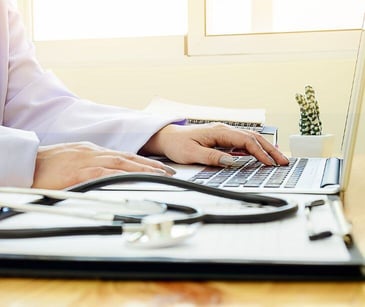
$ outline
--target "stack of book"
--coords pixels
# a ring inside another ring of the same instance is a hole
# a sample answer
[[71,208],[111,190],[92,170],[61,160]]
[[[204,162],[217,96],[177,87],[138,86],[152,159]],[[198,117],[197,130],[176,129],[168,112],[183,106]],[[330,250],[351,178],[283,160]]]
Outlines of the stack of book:
[[215,122],[221,122],[235,127],[241,129],[245,129],[257,131],[276,146],[278,141],[278,131],[277,127],[265,125],[265,109],[259,108],[236,108],[214,107],[207,106],[186,104],[158,97],[154,97],[150,103],[145,109],[146,112],[161,114],[168,114],[186,118],[188,124],[201,124]]

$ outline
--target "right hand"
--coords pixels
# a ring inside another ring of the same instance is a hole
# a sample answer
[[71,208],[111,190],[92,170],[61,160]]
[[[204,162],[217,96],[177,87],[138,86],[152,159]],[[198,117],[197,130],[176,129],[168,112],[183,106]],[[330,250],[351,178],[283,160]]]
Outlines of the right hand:
[[150,159],[131,153],[121,152],[104,148],[89,142],[80,142],[76,143],[68,143],[39,147],[36,163],[32,188],[62,189],[88,180],[110,175],[127,172],[145,172],[163,175],[173,175],[173,170],[161,162]]
[[140,151],[145,155],[156,155],[165,156],[176,163],[183,164],[189,164],[196,163],[223,167],[232,165],[234,161],[232,156],[217,149],[214,147],[237,148],[253,156],[259,161],[267,165],[287,165],[290,161],[275,146],[268,141],[260,134],[256,132],[248,130],[240,129],[224,124],[218,123],[184,126],[170,124],[163,128],[154,135],[149,140]]

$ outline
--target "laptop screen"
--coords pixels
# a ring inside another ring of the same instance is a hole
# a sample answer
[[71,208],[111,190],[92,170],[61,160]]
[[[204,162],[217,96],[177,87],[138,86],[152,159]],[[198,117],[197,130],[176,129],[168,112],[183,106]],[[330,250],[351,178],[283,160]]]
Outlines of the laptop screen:
[[361,32],[353,80],[350,99],[346,118],[345,129],[343,137],[342,146],[343,158],[344,156],[342,174],[340,181],[340,186],[343,191],[347,188],[349,177],[351,170],[354,152],[358,131],[359,120],[361,112],[361,108],[364,97],[365,75],[365,26],[364,23]]

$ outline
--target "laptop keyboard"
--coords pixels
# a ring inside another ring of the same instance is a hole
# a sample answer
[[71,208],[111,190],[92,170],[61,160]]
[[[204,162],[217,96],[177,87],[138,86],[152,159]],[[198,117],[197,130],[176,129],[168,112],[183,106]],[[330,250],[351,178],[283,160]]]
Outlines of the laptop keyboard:
[[235,157],[235,161],[232,166],[225,168],[208,166],[191,178],[190,181],[214,187],[232,188],[233,187],[245,187],[256,188],[260,187],[271,188],[295,188],[296,185],[307,163],[308,159],[302,158],[289,158],[289,164],[285,166],[266,166],[251,156],[241,156]]

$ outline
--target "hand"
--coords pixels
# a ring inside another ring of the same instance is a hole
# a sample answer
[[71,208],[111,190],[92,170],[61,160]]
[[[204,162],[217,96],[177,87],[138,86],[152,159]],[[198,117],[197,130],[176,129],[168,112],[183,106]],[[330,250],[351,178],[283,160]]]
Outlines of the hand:
[[173,175],[173,170],[160,162],[156,161],[130,153],[126,153],[110,150],[85,141],[78,143],[69,143],[40,147],[37,155],[35,171],[34,175],[33,188],[37,188],[60,189],[99,177],[126,172],[147,172],[165,175]]
[[188,126],[168,125],[162,129],[151,138],[142,149],[141,153],[145,154],[160,155],[165,155],[170,159],[178,163],[185,164],[197,163],[209,165],[224,166],[230,166],[233,162],[233,156],[213,148],[215,147],[238,148],[242,148],[249,154],[255,156],[258,160],[267,165],[286,165],[290,162],[279,150],[258,133],[253,131],[239,129],[223,124],[215,123],[202,125]]

